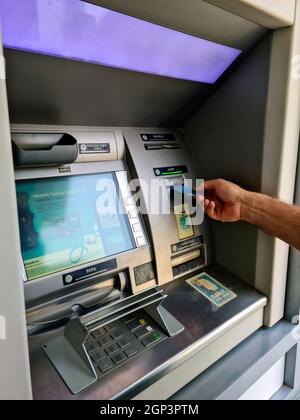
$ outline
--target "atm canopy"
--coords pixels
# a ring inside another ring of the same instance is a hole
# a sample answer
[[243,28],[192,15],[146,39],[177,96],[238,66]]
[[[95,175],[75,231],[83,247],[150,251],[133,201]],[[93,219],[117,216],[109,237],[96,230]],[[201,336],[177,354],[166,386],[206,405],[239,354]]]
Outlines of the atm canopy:
[[212,84],[216,81],[241,53],[239,49],[234,48],[177,31],[79,0],[54,0],[45,2],[44,0],[1,0],[0,5],[0,11],[3,28],[3,43],[7,47],[95,63],[109,66],[182,79]]
[[118,1],[97,0],[97,5],[77,0],[27,0],[0,0],[0,17],[2,22],[5,51],[8,97],[11,122],[16,123],[97,126],[143,126],[182,127],[206,100],[227,74],[232,72],[243,56],[259,42],[268,30],[261,26],[202,0],[172,0],[172,9],[169,0],[158,0],[154,2]]

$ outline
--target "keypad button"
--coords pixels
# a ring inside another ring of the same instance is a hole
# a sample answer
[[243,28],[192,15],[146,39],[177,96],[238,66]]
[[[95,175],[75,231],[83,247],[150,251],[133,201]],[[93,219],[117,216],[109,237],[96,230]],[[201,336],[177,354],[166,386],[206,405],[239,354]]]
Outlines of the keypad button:
[[148,326],[143,326],[134,331],[135,336],[139,339],[143,337],[153,331],[153,328],[151,326],[147,325]]
[[92,353],[92,352],[97,350],[98,348],[99,350],[99,347],[97,343],[98,342],[89,341],[91,342],[86,343],[86,345],[85,346],[88,353]]
[[118,346],[114,343],[112,343],[110,344],[105,347],[105,351],[106,351],[108,355],[110,355],[119,350]]
[[125,359],[126,361],[126,356],[121,352],[119,352],[112,355],[112,360],[115,364],[119,364],[123,362]]
[[116,340],[117,339],[118,339],[123,336],[123,334],[122,330],[121,330],[118,328],[115,329],[110,332],[111,337]]
[[125,352],[125,353],[127,357],[131,357],[139,352],[135,349],[136,348],[130,347],[126,349]]
[[130,342],[127,338],[123,337],[121,338],[117,341],[117,345],[118,344],[120,348],[123,348],[129,345],[130,343]]
[[92,332],[93,337],[97,339],[98,338],[104,334],[105,334],[105,330],[102,328],[100,328]]
[[94,342],[94,337],[91,335],[89,335],[85,342],[85,346],[86,345],[89,343]]
[[105,325],[107,326],[104,326],[105,331],[108,332],[109,332],[114,328],[113,325],[109,324]]
[[161,338],[161,336],[159,332],[156,331],[154,332],[145,338],[142,342],[145,347],[149,347],[150,346],[154,343],[160,340]]
[[104,351],[102,350],[99,350],[95,351],[92,355],[92,359],[94,363],[97,363],[104,359],[106,357]]
[[144,319],[140,318],[142,319],[135,319],[131,321],[127,324],[127,327],[131,330],[133,330],[137,328],[146,323]]
[[109,360],[105,360],[99,364],[98,365],[99,370],[103,373],[104,373],[111,369],[112,367],[113,369],[113,365],[110,359]]
[[110,336],[107,334],[102,336],[98,339],[98,343],[102,346],[103,346],[111,342],[112,341]]
[[134,314],[130,314],[128,315],[122,319],[125,324],[127,324],[132,321],[136,319],[136,316]]

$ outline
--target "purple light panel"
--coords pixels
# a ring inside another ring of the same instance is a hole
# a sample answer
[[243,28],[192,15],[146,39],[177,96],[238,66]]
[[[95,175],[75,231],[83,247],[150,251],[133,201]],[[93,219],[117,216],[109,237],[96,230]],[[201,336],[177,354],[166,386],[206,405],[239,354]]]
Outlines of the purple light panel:
[[212,84],[217,80],[239,55],[241,51],[219,44],[189,35],[119,13],[78,0],[0,0],[0,17],[2,22],[3,42],[5,47],[18,49],[66,58],[95,63],[103,65],[158,75]]

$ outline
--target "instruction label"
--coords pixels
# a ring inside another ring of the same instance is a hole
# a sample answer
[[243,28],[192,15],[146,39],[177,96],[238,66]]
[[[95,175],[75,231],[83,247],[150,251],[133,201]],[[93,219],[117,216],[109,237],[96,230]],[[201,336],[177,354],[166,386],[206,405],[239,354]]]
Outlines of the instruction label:
[[185,281],[205,297],[211,302],[218,307],[221,307],[238,297],[235,293],[225,287],[219,282],[215,279],[206,273],[202,273],[192,278]]
[[175,215],[178,234],[179,240],[184,240],[186,239],[194,236],[194,230],[192,224],[191,218],[189,212],[188,206],[186,205],[180,205],[182,204],[174,206],[174,213]]

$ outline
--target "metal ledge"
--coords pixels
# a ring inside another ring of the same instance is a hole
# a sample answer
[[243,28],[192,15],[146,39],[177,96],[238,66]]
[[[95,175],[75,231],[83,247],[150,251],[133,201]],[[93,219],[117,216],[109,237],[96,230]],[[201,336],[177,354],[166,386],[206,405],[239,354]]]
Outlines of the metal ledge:
[[172,400],[237,400],[265,373],[292,348],[297,344],[291,334],[295,326],[286,321],[281,321],[271,329],[263,328],[258,331],[229,353],[208,370],[171,397]]

